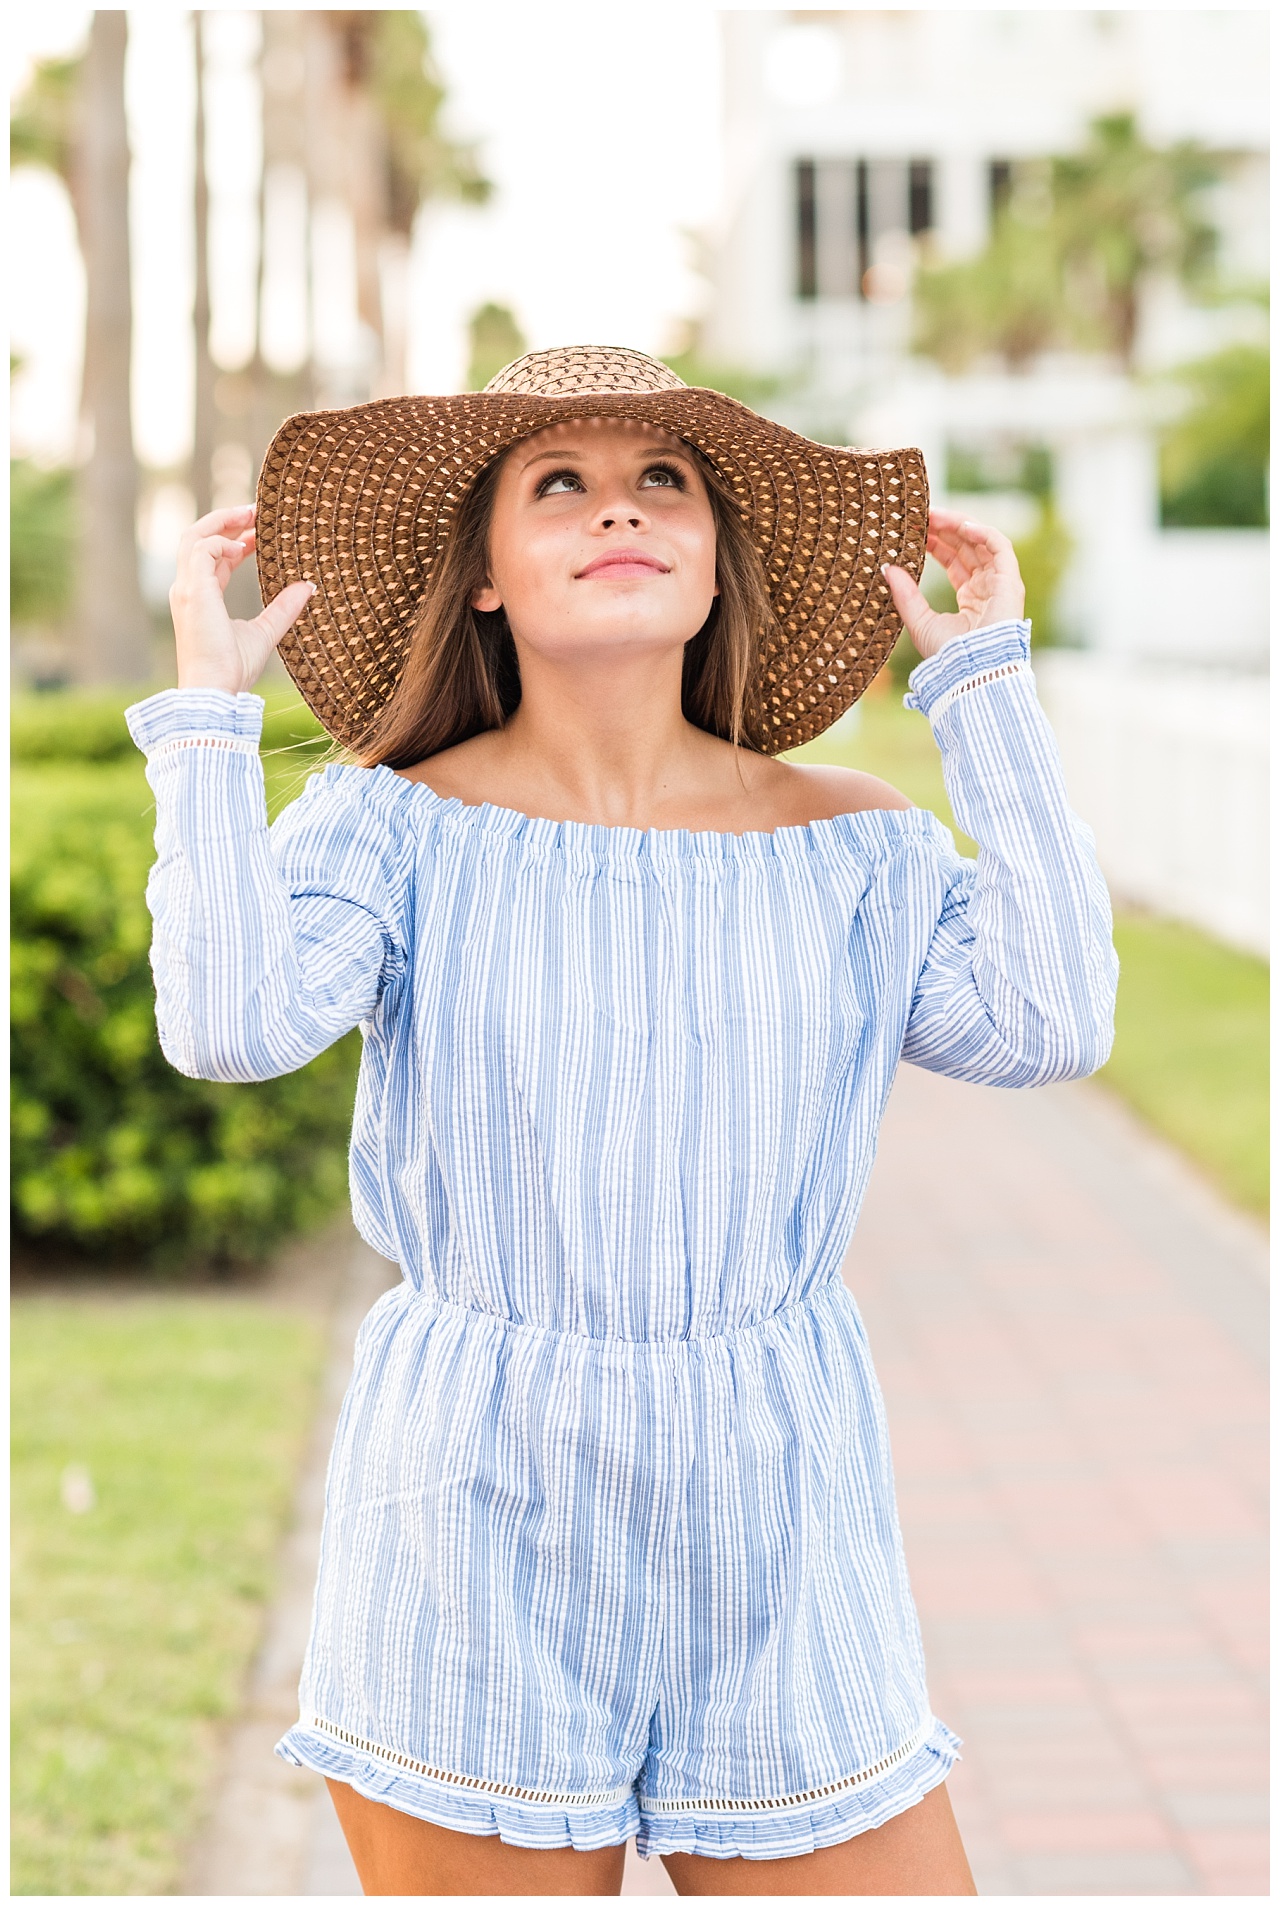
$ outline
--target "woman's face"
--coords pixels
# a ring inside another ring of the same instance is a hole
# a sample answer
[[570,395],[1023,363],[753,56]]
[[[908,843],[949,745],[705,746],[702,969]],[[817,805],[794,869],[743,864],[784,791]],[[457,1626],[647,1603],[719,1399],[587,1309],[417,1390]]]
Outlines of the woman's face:
[[633,420],[592,418],[551,426],[512,447],[499,473],[490,531],[488,586],[476,594],[472,605],[485,612],[504,607],[516,644],[554,660],[600,658],[603,652],[681,649],[704,625],[717,589],[715,573],[716,537],[711,504],[693,452],[674,435]]

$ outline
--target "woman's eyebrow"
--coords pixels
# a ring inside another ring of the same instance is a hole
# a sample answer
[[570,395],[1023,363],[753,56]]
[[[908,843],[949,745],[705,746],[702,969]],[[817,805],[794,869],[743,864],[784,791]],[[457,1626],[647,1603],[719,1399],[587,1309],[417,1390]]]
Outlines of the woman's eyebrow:
[[527,459],[523,467],[528,468],[539,461],[552,460],[567,464],[575,460],[575,452],[560,450],[551,450],[535,454]]
[[[580,450],[547,450],[530,456],[521,467],[526,470],[542,461],[554,461],[566,466],[581,460],[591,452]],[[693,461],[688,452],[679,446],[653,445],[645,448],[638,453],[644,455],[675,456],[689,462]]]

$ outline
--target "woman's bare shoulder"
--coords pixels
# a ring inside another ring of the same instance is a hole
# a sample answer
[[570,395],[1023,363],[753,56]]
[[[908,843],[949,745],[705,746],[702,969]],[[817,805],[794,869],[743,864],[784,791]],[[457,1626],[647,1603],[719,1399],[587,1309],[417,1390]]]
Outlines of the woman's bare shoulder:
[[771,803],[780,809],[779,825],[805,825],[813,821],[830,819],[842,814],[872,810],[899,810],[911,808],[912,803],[888,782],[863,771],[822,764],[772,763],[779,775],[770,778],[769,794]]
[[393,770],[405,779],[426,784],[443,799],[455,798],[472,805],[488,798],[485,784],[487,773],[491,773],[491,750],[484,745],[493,739],[489,734],[481,734],[439,752],[411,766]]

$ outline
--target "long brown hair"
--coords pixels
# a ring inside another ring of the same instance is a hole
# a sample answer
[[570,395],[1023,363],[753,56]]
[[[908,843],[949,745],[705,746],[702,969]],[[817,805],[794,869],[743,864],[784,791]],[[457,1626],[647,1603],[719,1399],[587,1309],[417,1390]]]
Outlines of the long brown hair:
[[[489,614],[473,608],[472,599],[488,582],[488,539],[503,452],[480,472],[460,505],[449,537],[419,606],[403,671],[392,695],[356,751],[362,766],[408,767],[476,735],[503,726],[520,704],[521,686],[515,646],[504,609]],[[716,574],[719,590],[705,624],[686,645],[682,681],[682,711],[689,722],[734,744],[756,749],[755,688],[758,659],[773,617],[760,560],[738,505],[718,473],[695,447],[688,444],[706,484],[716,529]]]

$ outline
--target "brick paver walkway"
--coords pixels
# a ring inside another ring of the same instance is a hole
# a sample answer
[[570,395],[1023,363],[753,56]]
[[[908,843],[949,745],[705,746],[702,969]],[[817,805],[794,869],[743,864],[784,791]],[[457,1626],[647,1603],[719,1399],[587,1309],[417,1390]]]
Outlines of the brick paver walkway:
[[890,1415],[902,1523],[924,1633],[935,1709],[967,1742],[950,1790],[984,1894],[1261,1894],[1266,1891],[1265,1258],[1260,1233],[1224,1210],[1093,1085],[1020,1095],[958,1085],[904,1067],[895,1090],[863,1219],[844,1273],[864,1312]]
[[[966,1739],[950,1789],[983,1894],[1261,1894],[1265,1892],[1265,1255],[1260,1232],[1222,1206],[1094,1086],[1021,1094],[967,1087],[904,1068],[893,1095],[866,1209],[844,1273],[864,1312],[890,1415],[902,1518],[938,1713]],[[326,1424],[320,1426],[281,1601],[254,1677],[255,1695],[233,1739],[226,1784],[187,1890],[194,1893],[340,1895],[359,1890],[322,1785],[270,1759],[272,1731],[287,1723],[313,1569]],[[340,1322],[327,1408],[332,1413],[355,1320],[387,1271],[358,1248],[346,1313]],[[625,1894],[672,1893],[664,1868],[628,1853]]]

